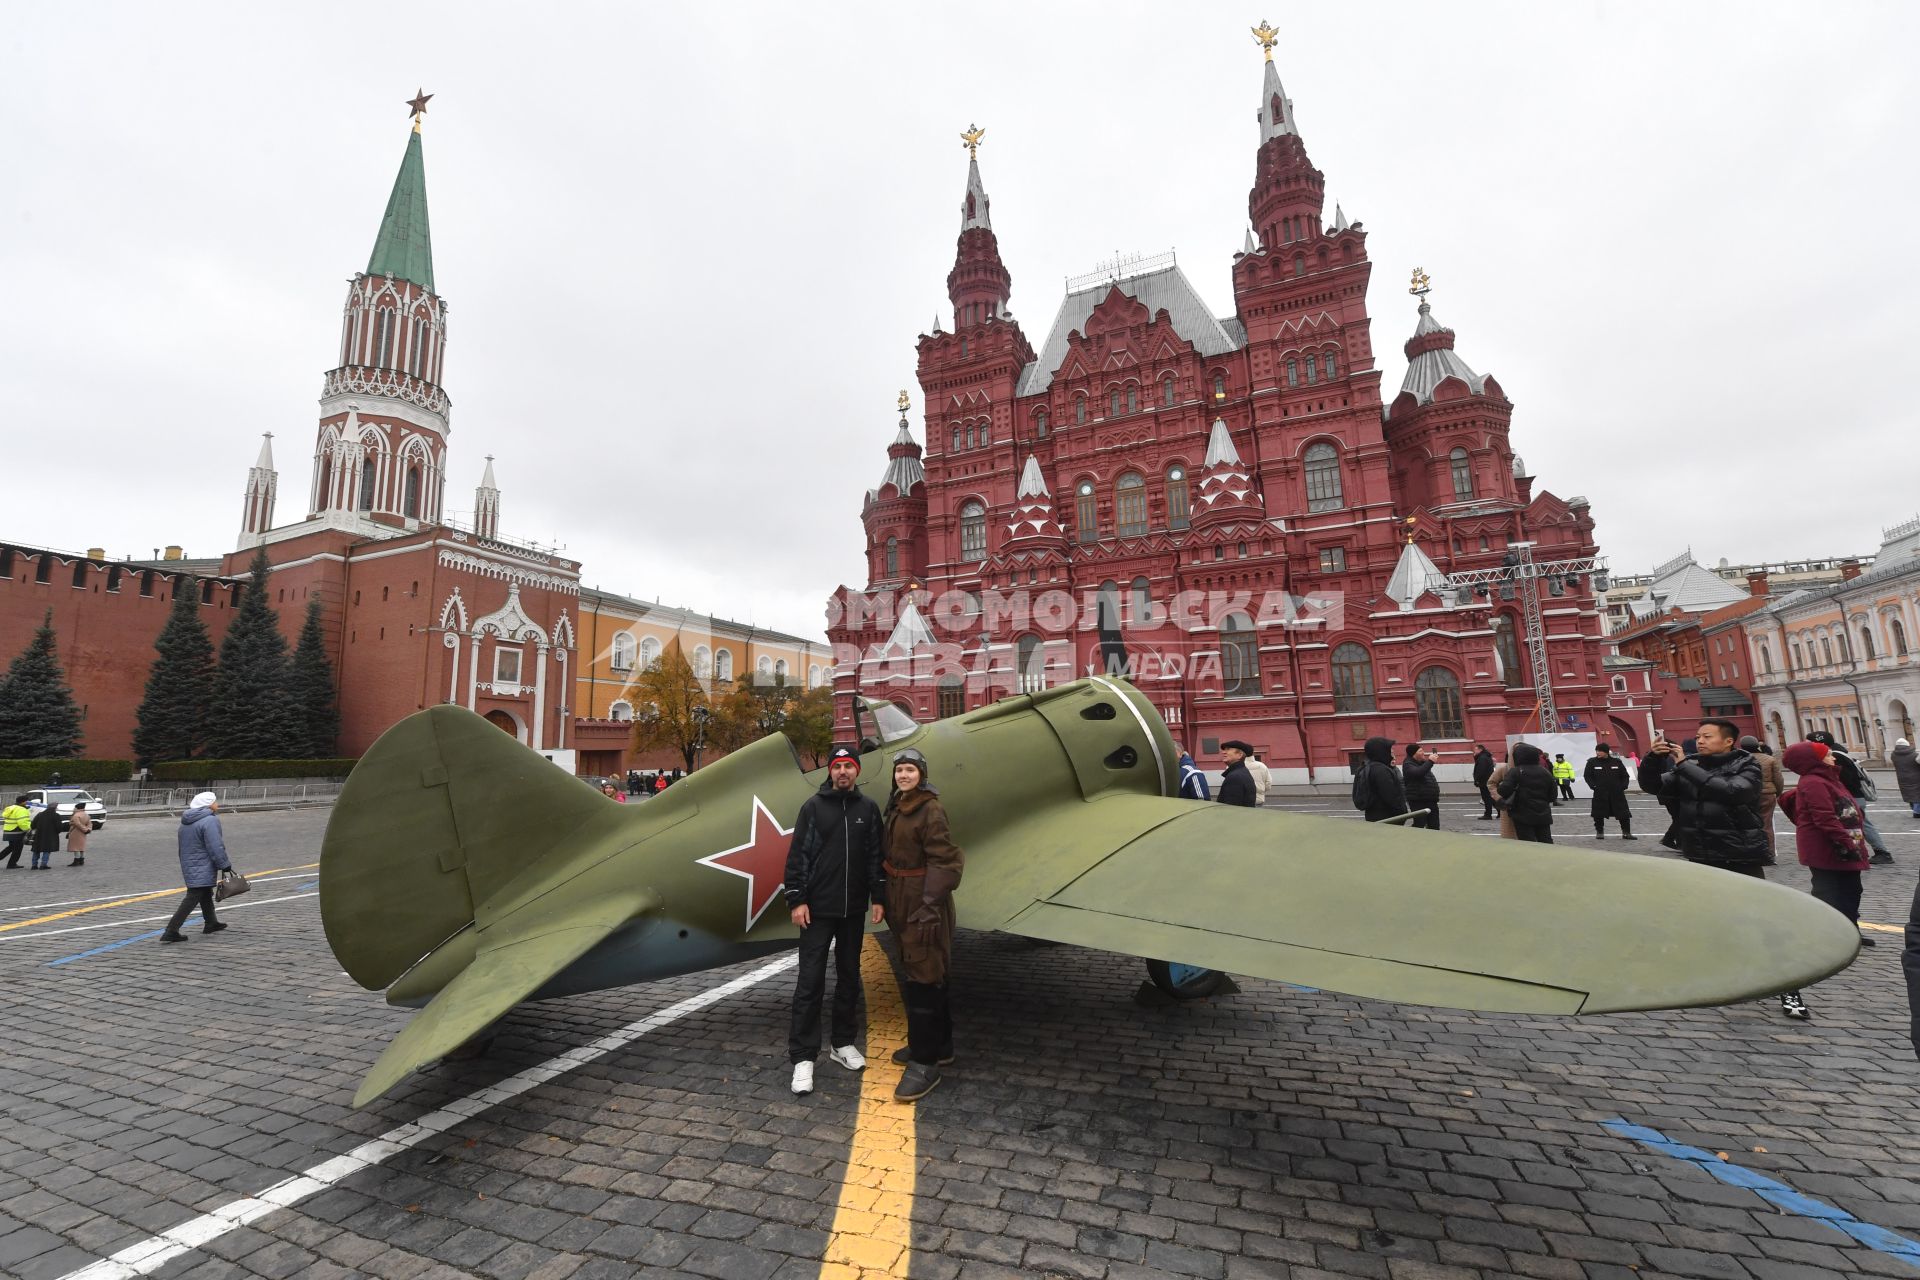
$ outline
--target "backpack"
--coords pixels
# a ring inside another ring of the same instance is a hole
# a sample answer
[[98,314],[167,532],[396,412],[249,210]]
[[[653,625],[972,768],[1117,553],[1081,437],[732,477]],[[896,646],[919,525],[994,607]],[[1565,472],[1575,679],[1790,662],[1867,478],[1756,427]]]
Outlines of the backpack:
[[1374,803],[1374,796],[1371,781],[1371,763],[1363,764],[1355,775],[1352,787],[1352,802],[1355,809],[1365,811]]

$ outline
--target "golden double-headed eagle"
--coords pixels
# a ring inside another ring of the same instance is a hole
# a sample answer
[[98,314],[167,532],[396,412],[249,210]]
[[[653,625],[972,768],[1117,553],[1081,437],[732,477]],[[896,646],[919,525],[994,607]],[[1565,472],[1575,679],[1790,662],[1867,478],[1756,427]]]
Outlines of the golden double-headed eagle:
[[1266,61],[1272,61],[1272,50],[1278,38],[1279,31],[1271,26],[1263,19],[1260,25],[1251,29],[1253,36],[1262,47],[1264,51]]
[[970,123],[968,130],[959,135],[972,157],[977,156],[977,149],[984,137],[985,130]]

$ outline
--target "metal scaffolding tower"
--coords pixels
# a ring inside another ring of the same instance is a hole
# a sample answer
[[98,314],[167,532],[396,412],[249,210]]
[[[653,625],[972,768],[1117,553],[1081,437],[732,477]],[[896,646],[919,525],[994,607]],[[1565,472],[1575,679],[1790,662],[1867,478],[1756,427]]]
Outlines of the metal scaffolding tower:
[[[1512,542],[1501,567],[1463,571],[1429,578],[1428,589],[1451,598],[1457,606],[1476,594],[1489,595],[1497,587],[1503,600],[1519,599],[1522,606],[1525,640],[1543,732],[1556,733],[1562,730],[1554,698],[1540,598],[1540,583],[1545,580],[1552,586],[1583,575],[1592,575],[1594,591],[1605,591],[1608,580],[1604,555],[1538,563],[1533,557],[1534,541]],[[1552,593],[1558,595],[1566,588],[1561,587]]]

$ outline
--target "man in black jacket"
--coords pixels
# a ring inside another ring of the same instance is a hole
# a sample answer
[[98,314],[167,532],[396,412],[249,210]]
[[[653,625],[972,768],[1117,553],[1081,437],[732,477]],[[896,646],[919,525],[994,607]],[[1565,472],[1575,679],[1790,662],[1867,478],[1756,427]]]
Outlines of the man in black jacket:
[[1257,807],[1257,788],[1252,775],[1245,762],[1253,750],[1249,744],[1236,740],[1228,740],[1221,744],[1222,757],[1226,764],[1217,799],[1219,803],[1248,807]]
[[1584,779],[1592,794],[1590,810],[1597,838],[1604,838],[1604,823],[1610,816],[1618,821],[1623,839],[1637,840],[1631,829],[1631,817],[1627,796],[1630,778],[1625,762],[1613,755],[1609,743],[1597,743],[1596,755],[1587,762],[1584,771]]
[[782,885],[793,923],[801,930],[796,987],[792,1007],[789,1048],[794,1094],[812,1092],[815,1059],[820,1051],[820,1019],[829,946],[836,962],[830,1057],[852,1071],[864,1068],[866,1060],[856,1045],[856,1018],[861,992],[860,955],[867,918],[879,923],[884,895],[882,860],[882,816],[876,803],[856,789],[861,760],[853,748],[839,745],[829,755],[827,782],[804,803],[795,821]]
[[1657,797],[1673,818],[1672,837],[1687,860],[1765,879],[1764,864],[1769,852],[1759,815],[1761,796],[1761,771],[1755,759],[1737,747],[1739,729],[1730,721],[1717,719],[1701,722],[1696,737],[1697,756],[1685,756],[1680,746],[1663,738],[1656,741],[1642,760],[1638,777],[1642,790]]
[[1483,744],[1477,744],[1473,764],[1472,780],[1483,802],[1483,813],[1480,819],[1490,821],[1496,818],[1494,799],[1489,787],[1489,781],[1496,765],[1494,757]]
[[1363,811],[1366,821],[1374,822],[1401,815],[1409,811],[1402,780],[1392,761],[1393,740],[1385,737],[1372,737],[1363,744],[1363,764],[1353,777],[1352,800],[1354,807]]
[[1500,782],[1499,790],[1518,840],[1551,844],[1552,809],[1557,803],[1558,787],[1551,770],[1544,762],[1544,754],[1538,747],[1523,742],[1514,744],[1511,752],[1512,766]]
[[1406,748],[1401,768],[1404,794],[1408,808],[1413,811],[1426,810],[1422,816],[1412,819],[1408,826],[1440,831],[1439,805],[1440,787],[1434,772],[1437,754],[1419,743],[1412,743]]

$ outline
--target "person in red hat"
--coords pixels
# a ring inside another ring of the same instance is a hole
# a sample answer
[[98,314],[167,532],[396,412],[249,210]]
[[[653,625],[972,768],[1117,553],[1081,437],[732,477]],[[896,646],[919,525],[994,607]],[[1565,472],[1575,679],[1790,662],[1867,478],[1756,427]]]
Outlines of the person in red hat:
[[861,765],[857,750],[844,745],[833,748],[827,764],[827,780],[803,805],[795,821],[782,886],[793,923],[800,929],[799,958],[789,1037],[792,1093],[803,1095],[813,1091],[815,1061],[821,1048],[820,1021],[829,949],[836,963],[830,1057],[848,1070],[862,1070],[867,1063],[858,1045],[857,1015],[862,991],[860,955],[867,919],[879,924],[883,891],[882,816],[877,804],[857,788]]

